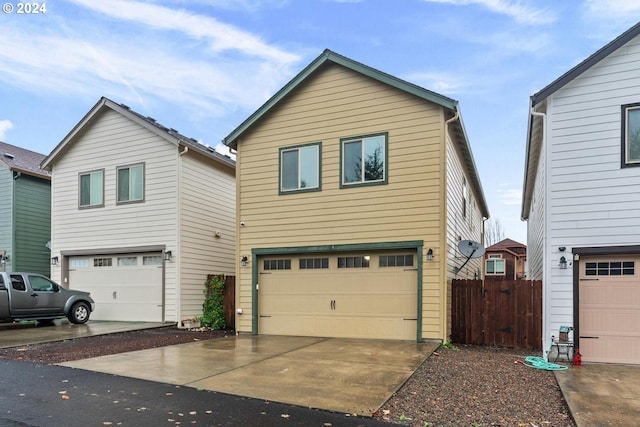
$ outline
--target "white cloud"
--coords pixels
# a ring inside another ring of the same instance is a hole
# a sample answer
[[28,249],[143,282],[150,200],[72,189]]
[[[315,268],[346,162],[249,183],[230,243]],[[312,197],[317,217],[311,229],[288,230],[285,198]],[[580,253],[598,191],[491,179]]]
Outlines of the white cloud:
[[[557,17],[550,9],[542,9],[531,6],[525,6],[523,1],[501,0],[422,0],[427,2],[442,3],[457,5],[480,5],[495,13],[503,14],[512,18],[521,23],[537,25],[540,24],[548,24],[556,21]],[[530,3],[535,4],[535,2]]]
[[5,137],[7,131],[13,128],[13,123],[9,120],[0,120],[0,141],[4,141]]
[[158,104],[179,105],[194,116],[221,117],[238,109],[255,109],[282,85],[284,79],[294,74],[292,68],[300,60],[299,56],[271,45],[250,33],[219,22],[212,18],[169,8],[128,1],[94,2],[72,0],[77,4],[118,20],[96,20],[91,14],[81,14],[82,18],[53,16],[46,28],[17,24],[4,26],[0,36],[0,83],[37,93],[49,93],[54,95],[93,98],[103,95],[134,105]]
[[117,19],[143,24],[151,28],[181,32],[188,37],[206,41],[210,49],[215,52],[228,51],[235,51],[247,55],[281,63],[289,63],[297,61],[297,56],[274,47],[264,42],[258,37],[227,24],[222,23],[212,17],[199,15],[180,10],[133,1],[123,0],[111,0],[106,2],[91,0],[69,0],[74,3]]
[[504,205],[511,206],[520,206],[522,199],[522,189],[507,189],[505,190],[498,190],[498,194],[499,198]]
[[439,72],[417,72],[405,76],[406,80],[435,92],[446,95],[452,95],[461,91],[462,85],[461,80],[450,74]]

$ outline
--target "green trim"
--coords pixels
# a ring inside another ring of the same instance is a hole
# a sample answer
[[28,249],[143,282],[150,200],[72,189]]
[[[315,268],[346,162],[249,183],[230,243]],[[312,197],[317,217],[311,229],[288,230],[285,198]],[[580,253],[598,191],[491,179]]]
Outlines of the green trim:
[[258,255],[252,252],[251,266],[252,270],[252,284],[251,282],[252,290],[252,335],[258,335],[258,312],[259,308],[258,297],[258,290],[257,288],[259,271],[257,259],[258,259]]
[[[388,167],[389,137],[388,132],[380,132],[371,134],[342,138],[340,140],[340,169],[339,184],[340,188],[348,188],[379,185],[388,185]],[[344,182],[344,160],[343,156],[344,150],[344,143],[353,141],[362,140],[369,138],[376,137],[379,136],[384,136],[385,140],[384,176],[384,179],[379,181],[365,181],[346,184]]]
[[[279,195],[283,195],[322,191],[322,141],[304,144],[284,147],[279,148],[278,163],[278,187]],[[301,188],[294,190],[290,190],[282,191],[282,152],[290,150],[303,148],[311,146],[318,146],[318,186],[309,188]]]
[[383,83],[453,111],[457,110],[458,102],[452,99],[403,80],[360,63],[327,49],[306,67],[288,83],[276,93],[264,104],[221,141],[226,145],[237,149],[237,142],[243,133],[273,108],[284,98],[326,63],[332,62]]
[[291,247],[255,248],[251,249],[252,257],[251,261],[252,269],[252,335],[258,335],[259,304],[258,299],[258,290],[255,285],[259,283],[259,274],[258,257],[266,255],[274,255],[295,254],[316,253],[384,250],[397,249],[411,249],[416,250],[417,262],[417,323],[416,328],[417,334],[416,338],[417,342],[422,342],[422,294],[423,280],[422,276],[423,270],[423,258],[422,253],[424,242],[420,240],[413,241],[387,242],[326,245]]
[[423,263],[424,259],[423,254],[423,246],[422,244],[417,247],[417,258],[418,256],[417,265],[418,270],[417,273],[418,277],[417,282],[417,311],[416,342],[423,342],[422,333],[422,322],[423,314],[422,310],[423,288]]

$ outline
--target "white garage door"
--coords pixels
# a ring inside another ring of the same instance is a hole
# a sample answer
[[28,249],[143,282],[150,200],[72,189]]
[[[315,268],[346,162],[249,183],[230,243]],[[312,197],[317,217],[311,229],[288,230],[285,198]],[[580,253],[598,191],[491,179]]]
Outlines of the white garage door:
[[259,310],[258,329],[260,334],[340,337],[415,340],[417,335],[417,272],[415,252],[406,251],[390,253],[298,256],[278,257],[264,257],[259,260],[260,268],[258,299]]
[[580,324],[580,350],[584,361],[633,364],[640,364],[640,256],[601,256],[599,257],[581,257],[580,264],[579,316]]
[[94,320],[162,322],[162,254],[157,253],[110,255],[75,256],[69,259],[69,287],[90,292],[96,304],[96,308],[90,318]]

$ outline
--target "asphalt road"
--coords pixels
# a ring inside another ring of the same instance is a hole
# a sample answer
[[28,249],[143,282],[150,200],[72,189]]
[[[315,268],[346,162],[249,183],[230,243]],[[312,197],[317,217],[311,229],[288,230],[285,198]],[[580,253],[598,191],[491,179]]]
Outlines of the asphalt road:
[[370,419],[248,398],[178,386],[52,365],[44,365],[27,362],[2,360],[0,364],[0,427],[24,427],[155,426],[323,426],[388,426],[389,424]]

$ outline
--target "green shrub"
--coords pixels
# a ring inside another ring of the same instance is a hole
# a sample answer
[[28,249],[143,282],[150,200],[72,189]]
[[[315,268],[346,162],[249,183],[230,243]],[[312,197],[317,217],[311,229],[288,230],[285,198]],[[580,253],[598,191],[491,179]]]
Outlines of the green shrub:
[[225,281],[224,276],[220,275],[212,276],[212,277],[205,282],[205,299],[203,303],[203,315],[200,320],[202,326],[211,328],[216,330],[225,328],[225,316],[223,304],[224,300],[223,294]]

